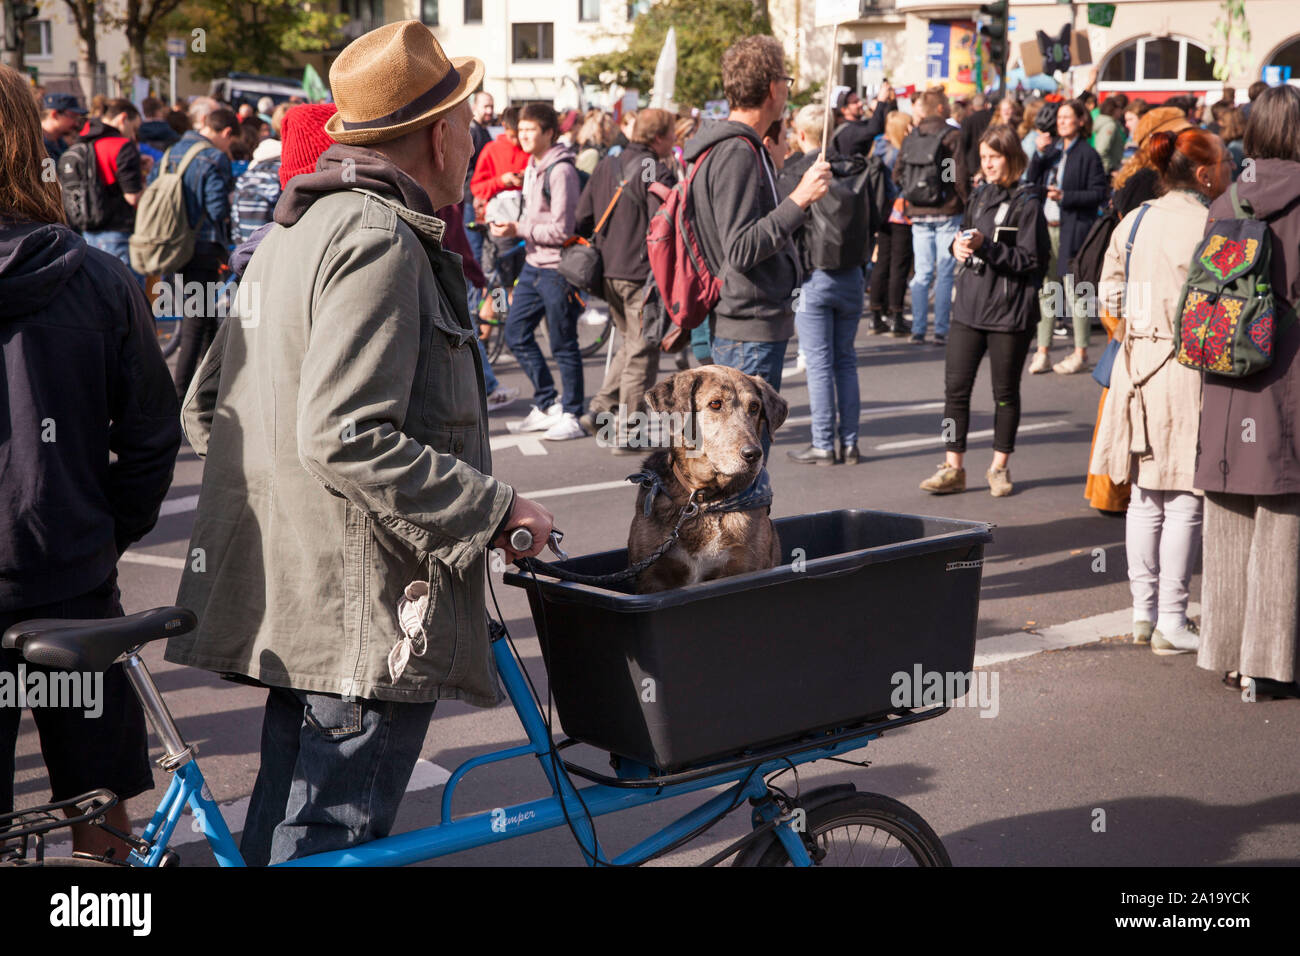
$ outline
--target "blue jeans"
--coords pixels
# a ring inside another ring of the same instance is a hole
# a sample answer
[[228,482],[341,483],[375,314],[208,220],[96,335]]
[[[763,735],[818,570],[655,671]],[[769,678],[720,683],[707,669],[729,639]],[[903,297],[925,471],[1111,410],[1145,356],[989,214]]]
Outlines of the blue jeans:
[[[476,337],[482,362],[485,386],[485,394],[490,395],[499,389],[499,382],[495,375],[491,365],[482,339]],[[467,302],[468,312],[472,320],[476,320],[480,303],[483,297],[482,291],[467,281]],[[478,327],[476,323],[476,334]]]
[[833,451],[836,434],[836,413],[838,408],[840,440],[847,449],[857,443],[860,414],[860,394],[854,341],[863,309],[864,277],[860,267],[835,271],[815,270],[803,285],[795,318],[800,347],[804,354],[812,425],[812,443],[816,448]]
[[[735,368],[749,375],[760,376],[776,390],[780,390],[783,366],[788,340],[773,342],[748,342],[719,337],[715,335],[712,341],[712,358],[716,364]],[[765,462],[771,445],[770,432],[765,429],[761,439]]]
[[263,866],[317,853],[347,848],[388,835],[421,749],[436,703],[403,703],[362,699],[348,700],[335,696],[272,686],[268,695],[261,738],[261,763],[241,841],[241,852],[249,866]]
[[960,230],[961,216],[953,216],[944,220],[934,222],[914,221],[912,227],[914,266],[914,276],[910,286],[913,312],[912,334],[924,335],[927,329],[929,287],[933,284],[935,301],[934,334],[946,336],[949,331],[955,260],[949,249]]
[[[83,237],[88,245],[112,255],[120,260],[130,269],[129,241],[131,233],[118,231],[106,231],[92,232],[88,231],[83,233]],[[144,289],[144,277],[131,270],[141,288]]]
[[712,352],[710,318],[706,317],[705,321],[690,332],[690,347],[696,358],[702,364],[707,364],[712,361]]
[[535,337],[535,330],[542,319],[546,319],[552,355],[558,367],[563,388],[563,411],[578,416],[585,412],[583,372],[577,334],[578,306],[568,284],[556,269],[540,269],[525,263],[516,285],[505,327],[506,343],[534,386],[534,405],[545,412],[558,398],[550,370]]

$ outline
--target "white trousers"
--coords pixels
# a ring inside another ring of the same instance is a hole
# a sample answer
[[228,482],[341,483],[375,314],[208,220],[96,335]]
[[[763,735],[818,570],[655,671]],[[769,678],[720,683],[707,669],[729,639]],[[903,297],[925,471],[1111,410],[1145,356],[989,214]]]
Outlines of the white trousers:
[[1151,621],[1163,630],[1180,626],[1186,619],[1190,579],[1200,550],[1203,499],[1190,492],[1148,490],[1133,484],[1126,519],[1126,548],[1135,619]]

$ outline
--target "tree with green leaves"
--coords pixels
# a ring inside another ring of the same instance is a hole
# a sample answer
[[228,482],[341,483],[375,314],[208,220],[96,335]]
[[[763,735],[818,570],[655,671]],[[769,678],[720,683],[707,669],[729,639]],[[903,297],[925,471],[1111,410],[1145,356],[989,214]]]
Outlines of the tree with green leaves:
[[1226,82],[1232,77],[1248,70],[1250,65],[1251,32],[1246,17],[1245,0],[1222,0],[1220,6],[1221,14],[1211,25],[1213,39],[1205,58],[1213,64],[1213,74],[1217,80]]
[[[288,74],[302,71],[297,53],[325,51],[343,43],[342,27],[347,20],[346,14],[324,12],[317,3],[312,10],[297,0],[181,0],[150,35],[145,60],[150,75],[166,71],[165,39],[169,35],[193,36],[195,30],[202,30],[202,52],[189,54],[185,64],[196,79],[209,80],[236,71],[266,74]],[[171,0],[150,0],[156,4]]]
[[676,27],[678,58],[674,100],[683,107],[702,106],[707,100],[722,98],[721,57],[727,48],[743,36],[772,33],[765,3],[757,3],[752,0],[660,0],[637,18],[625,48],[609,53],[592,55],[577,61],[580,76],[584,82],[609,84],[614,83],[649,94],[656,64],[669,28]]

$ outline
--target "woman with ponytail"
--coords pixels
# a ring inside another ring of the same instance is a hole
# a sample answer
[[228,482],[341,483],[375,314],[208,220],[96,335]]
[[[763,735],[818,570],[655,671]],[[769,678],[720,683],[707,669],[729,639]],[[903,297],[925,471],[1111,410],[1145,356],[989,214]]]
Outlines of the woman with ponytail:
[[1133,605],[1135,642],[1147,643],[1159,654],[1185,653],[1198,649],[1198,629],[1186,616],[1190,578],[1200,549],[1202,501],[1194,485],[1201,376],[1174,360],[1174,320],[1190,260],[1204,232],[1209,206],[1230,184],[1231,160],[1220,138],[1202,129],[1154,132],[1147,145],[1150,161],[1159,174],[1159,196],[1127,214],[1113,232],[1097,293],[1103,308],[1121,320],[1116,337],[1123,343],[1114,364],[1089,471],[1133,484],[1126,519],[1126,546]]

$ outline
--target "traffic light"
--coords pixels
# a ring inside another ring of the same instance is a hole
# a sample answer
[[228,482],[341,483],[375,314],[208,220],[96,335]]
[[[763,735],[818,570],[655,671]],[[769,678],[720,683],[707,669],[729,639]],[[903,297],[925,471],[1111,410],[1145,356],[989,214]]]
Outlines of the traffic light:
[[995,2],[981,5],[978,10],[982,16],[989,18],[982,24],[981,32],[987,39],[991,65],[1001,80],[1004,89],[1009,46],[1009,21],[1008,0],[999,0]]

